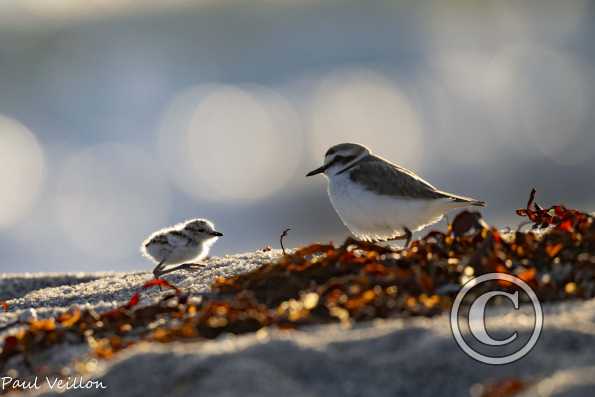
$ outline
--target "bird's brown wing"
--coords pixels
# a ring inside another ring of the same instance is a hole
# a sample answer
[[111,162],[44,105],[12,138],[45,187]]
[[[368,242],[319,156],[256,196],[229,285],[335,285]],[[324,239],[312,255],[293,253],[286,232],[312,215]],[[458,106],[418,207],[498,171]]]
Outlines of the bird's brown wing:
[[367,156],[351,169],[349,175],[352,181],[356,182],[364,186],[368,190],[378,194],[396,197],[420,199],[449,199],[459,202],[468,202],[475,205],[480,205],[484,203],[470,198],[454,195],[438,190],[432,185],[411,171],[403,167],[398,166],[376,156]]

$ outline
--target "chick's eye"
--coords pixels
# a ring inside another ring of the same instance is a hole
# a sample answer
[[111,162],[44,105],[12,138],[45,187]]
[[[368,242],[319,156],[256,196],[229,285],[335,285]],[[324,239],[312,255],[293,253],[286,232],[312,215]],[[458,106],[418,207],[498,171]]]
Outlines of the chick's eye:
[[204,232],[205,230],[206,229],[201,229],[203,228],[199,229],[199,232]]

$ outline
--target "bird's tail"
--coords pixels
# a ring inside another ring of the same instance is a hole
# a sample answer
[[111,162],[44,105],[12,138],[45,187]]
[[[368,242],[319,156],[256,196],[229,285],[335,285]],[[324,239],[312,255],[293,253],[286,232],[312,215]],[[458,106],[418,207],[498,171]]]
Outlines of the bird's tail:
[[485,207],[487,202],[483,201],[477,200],[471,198],[461,197],[456,197],[455,196],[454,201],[460,203],[464,203],[468,205],[481,207]]
[[455,203],[459,203],[463,206],[471,205],[472,206],[484,207],[486,206],[486,202],[478,200],[468,197],[455,195],[442,192]]

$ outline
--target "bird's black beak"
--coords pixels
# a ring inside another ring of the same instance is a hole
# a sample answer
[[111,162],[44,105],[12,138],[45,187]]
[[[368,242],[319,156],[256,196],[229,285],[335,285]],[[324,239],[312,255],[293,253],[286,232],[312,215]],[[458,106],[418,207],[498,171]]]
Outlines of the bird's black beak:
[[223,233],[215,231],[210,233],[212,235],[210,236],[221,237],[223,236]]
[[306,173],[306,177],[308,177],[319,174],[325,172],[325,171],[328,167],[328,165],[324,165],[312,171],[307,174]]

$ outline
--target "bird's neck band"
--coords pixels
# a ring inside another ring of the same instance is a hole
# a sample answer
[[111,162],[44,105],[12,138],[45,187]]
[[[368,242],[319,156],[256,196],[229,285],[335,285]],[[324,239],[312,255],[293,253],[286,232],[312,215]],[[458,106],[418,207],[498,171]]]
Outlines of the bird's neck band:
[[339,175],[347,171],[355,166],[361,160],[368,154],[364,153],[363,153],[350,162],[342,169],[335,174],[335,175]]

